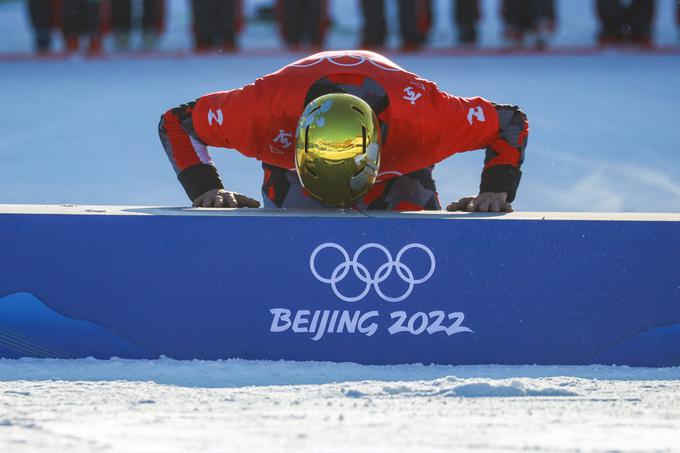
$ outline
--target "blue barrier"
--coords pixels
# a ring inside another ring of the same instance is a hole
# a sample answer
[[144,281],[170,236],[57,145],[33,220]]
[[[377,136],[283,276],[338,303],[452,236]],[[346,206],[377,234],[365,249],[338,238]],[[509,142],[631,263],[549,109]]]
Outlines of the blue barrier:
[[290,212],[198,209],[0,205],[0,357],[99,357],[206,359],[230,358],[347,361],[371,364],[422,363],[457,364],[624,364],[634,366],[667,366],[680,364],[680,215],[517,213],[507,215]]

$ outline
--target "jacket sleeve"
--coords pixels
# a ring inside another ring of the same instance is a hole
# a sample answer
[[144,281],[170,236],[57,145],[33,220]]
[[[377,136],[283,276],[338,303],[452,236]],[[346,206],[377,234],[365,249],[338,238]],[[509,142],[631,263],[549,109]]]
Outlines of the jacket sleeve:
[[486,148],[486,156],[481,177],[480,192],[508,192],[508,201],[514,200],[521,176],[520,168],[523,162],[528,133],[528,123],[525,114],[516,106],[496,104],[480,97],[468,98],[456,97],[440,91],[434,99],[434,121],[438,146],[437,162],[456,153]]
[[243,88],[227,91],[207,94],[196,100],[169,110],[160,117],[159,133],[162,144],[181,184],[192,201],[209,190],[222,189],[223,185],[217,170],[210,157],[207,146],[219,147],[236,149],[246,156],[255,157],[251,136],[250,117],[253,86],[249,85]]
[[211,159],[206,144],[199,138],[194,129],[192,115],[196,102],[190,102],[169,110],[162,115],[158,127],[160,139],[169,160],[179,180],[188,196],[192,201],[209,190],[224,188],[218,173]]
[[515,198],[522,174],[521,169],[527,144],[529,128],[526,115],[516,106],[493,104],[498,117],[498,134],[486,147],[486,155],[481,178],[480,192],[508,192],[508,202],[512,202]]

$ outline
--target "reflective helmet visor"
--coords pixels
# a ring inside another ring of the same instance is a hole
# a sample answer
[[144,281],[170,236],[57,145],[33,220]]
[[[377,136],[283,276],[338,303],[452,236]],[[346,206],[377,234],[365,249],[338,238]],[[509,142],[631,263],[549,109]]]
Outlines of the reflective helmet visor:
[[309,103],[300,118],[296,132],[296,167],[301,183],[312,195],[326,204],[338,207],[347,207],[352,205],[356,199],[365,194],[375,182],[379,168],[381,139],[379,122],[374,112],[366,102],[355,96],[343,93],[323,95]]

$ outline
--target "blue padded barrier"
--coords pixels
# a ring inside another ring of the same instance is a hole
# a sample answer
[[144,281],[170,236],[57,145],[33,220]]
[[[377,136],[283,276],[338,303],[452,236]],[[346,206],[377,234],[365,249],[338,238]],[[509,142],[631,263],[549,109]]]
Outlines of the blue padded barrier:
[[634,366],[667,366],[680,364],[680,215],[520,213],[506,214],[378,214],[330,212],[294,212],[161,208],[0,205],[0,357],[99,357],[206,359],[230,358],[347,361],[371,364],[422,363],[457,364],[624,364]]

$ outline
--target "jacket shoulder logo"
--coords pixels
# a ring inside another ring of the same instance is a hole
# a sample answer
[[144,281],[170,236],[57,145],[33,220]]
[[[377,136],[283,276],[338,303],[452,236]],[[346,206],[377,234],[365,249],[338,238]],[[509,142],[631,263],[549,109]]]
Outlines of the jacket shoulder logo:
[[289,132],[287,132],[282,129],[280,129],[278,134],[273,140],[274,143],[278,143],[279,144],[285,149],[289,148],[293,143],[292,138],[293,134]]
[[221,109],[217,109],[215,113],[211,108],[208,113],[208,123],[211,127],[214,120],[215,121],[221,126],[223,122],[223,113]]
[[475,117],[479,122],[485,122],[485,117],[484,112],[481,106],[477,106],[477,107],[470,108],[467,116],[467,120],[471,126]]
[[422,97],[422,93],[418,93],[414,91],[413,87],[409,86],[402,90],[405,94],[402,98],[405,100],[409,101],[412,105],[415,105],[416,101],[421,97]]

